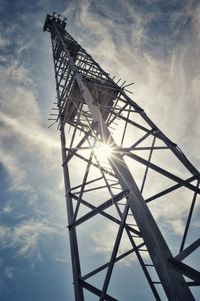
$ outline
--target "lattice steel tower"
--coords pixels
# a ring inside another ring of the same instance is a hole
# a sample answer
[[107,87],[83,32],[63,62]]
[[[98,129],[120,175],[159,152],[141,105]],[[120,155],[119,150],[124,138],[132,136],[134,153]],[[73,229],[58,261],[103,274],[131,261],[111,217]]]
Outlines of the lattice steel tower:
[[[117,272],[123,264],[118,262],[124,261],[133,256],[138,260],[139,266],[144,272],[144,282],[149,290],[148,300],[195,300],[190,287],[200,285],[200,274],[192,265],[192,256],[197,252],[200,242],[193,224],[197,222],[196,208],[197,198],[200,193],[199,184],[200,174],[184,155],[177,145],[167,138],[147,116],[143,109],[132,100],[127,94],[128,84],[116,82],[100,66],[72,37],[65,29],[66,25],[66,19],[53,13],[51,17],[48,13],[44,26],[44,31],[50,32],[52,44],[56,83],[57,97],[57,105],[52,114],[59,127],[61,135],[62,155],[68,222],[74,288],[76,301],[89,300],[120,300],[114,288],[112,277],[117,265]],[[173,211],[176,206],[183,216],[179,216],[185,223],[182,236],[171,233],[166,229],[171,217],[170,207]],[[99,242],[103,251],[107,249],[110,259],[106,262],[99,263],[103,256],[99,256],[99,260],[92,262],[94,255],[91,249]],[[136,274],[132,281],[136,281],[138,271],[135,261],[128,261],[136,269]],[[85,264],[86,253],[90,254],[91,261]],[[134,289],[127,301],[134,300]]]

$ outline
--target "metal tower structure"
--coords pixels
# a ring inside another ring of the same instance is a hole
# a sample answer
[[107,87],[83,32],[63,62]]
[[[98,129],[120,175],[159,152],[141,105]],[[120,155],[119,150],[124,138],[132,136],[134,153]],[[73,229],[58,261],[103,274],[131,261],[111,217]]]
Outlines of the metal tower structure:
[[[149,290],[149,300],[174,300],[185,301],[195,300],[191,287],[200,285],[200,273],[192,265],[192,256],[195,255],[200,244],[194,225],[197,220],[197,199],[200,193],[199,185],[200,175],[196,168],[190,163],[178,146],[165,136],[159,128],[151,121],[142,108],[129,97],[127,90],[128,84],[115,82],[66,30],[66,19],[54,13],[51,15],[47,14],[43,30],[50,32],[53,52],[57,97],[57,105],[52,114],[53,124],[57,122],[61,134],[62,162],[64,177],[73,280],[76,301],[87,300],[93,296],[91,300],[120,300],[113,288],[113,273],[120,267],[119,262],[127,260],[132,256],[138,260],[139,266],[144,273],[144,282]],[[92,265],[92,250],[96,245],[91,243],[91,236],[97,235],[96,242],[102,243],[102,250],[108,247],[108,260],[96,266]],[[173,233],[166,229],[171,217],[170,210],[185,224],[181,235]],[[85,253],[91,254],[91,262],[85,263]],[[133,293],[128,300],[136,300]],[[134,269],[136,261],[130,261]],[[108,226],[113,235],[108,235]],[[132,280],[133,284],[137,277],[137,273]]]

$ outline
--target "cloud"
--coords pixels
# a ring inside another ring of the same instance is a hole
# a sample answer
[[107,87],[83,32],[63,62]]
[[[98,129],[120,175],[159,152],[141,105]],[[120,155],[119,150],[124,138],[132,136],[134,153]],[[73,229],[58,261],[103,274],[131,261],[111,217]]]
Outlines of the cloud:
[[2,258],[0,258],[0,294],[2,294],[6,291],[8,291],[7,281],[9,280],[13,280],[14,276],[15,268],[6,264],[5,260]]
[[70,261],[67,256],[65,257],[63,257],[59,256],[61,257],[56,256],[52,258],[54,259],[53,260],[56,262],[60,263],[64,264],[62,263],[66,263],[70,262]]
[[4,241],[5,238],[7,234],[7,227],[3,225],[0,225],[0,240],[3,241]]
[[[115,225],[110,225],[105,223],[105,231],[101,231],[101,232],[96,229],[93,229],[90,234],[90,237],[93,241],[95,246],[94,251],[100,254],[107,254],[111,253],[113,246],[113,237],[116,237],[117,233],[117,229]],[[105,241],[105,237],[106,235],[107,239]]]
[[10,179],[9,190],[17,192],[18,191],[22,191],[33,192],[33,188],[31,187],[30,183],[27,182],[27,175],[26,171],[21,168],[21,166],[20,162],[18,162],[17,158],[12,154],[10,154],[5,150],[0,149],[1,161],[1,162],[5,168],[8,174]]
[[3,214],[11,214],[14,208],[15,207],[9,204],[8,204],[2,208],[0,212]]
[[[156,15],[160,15],[161,21],[165,18],[165,14],[157,10],[143,13],[136,8],[133,3],[125,2],[125,6],[120,14],[122,19],[125,14],[130,17],[127,22],[121,23],[119,21],[116,31],[116,25],[112,18],[108,18],[110,10],[107,6],[102,6],[102,10],[104,14],[93,13],[91,9],[86,10],[83,6],[80,13],[79,22],[80,26],[90,33],[94,27],[94,31],[93,44],[88,42],[87,49],[93,53],[97,60],[105,65],[106,70],[112,74],[116,74],[117,78],[121,77],[129,82],[135,82],[133,99],[137,101],[145,110],[155,123],[174,141],[180,145],[195,163],[200,167],[200,163],[198,159],[198,129],[200,125],[198,116],[200,112],[199,103],[199,93],[200,69],[199,64],[194,63],[199,58],[198,35],[199,29],[197,27],[195,19],[187,26],[178,21],[183,18],[190,19],[196,15],[199,8],[193,4],[181,6],[179,10],[172,12],[169,17],[166,27],[171,26],[171,20],[173,20],[172,24],[176,23],[176,30],[182,32],[181,36],[177,34],[174,36],[172,31],[164,33],[161,32],[157,37],[163,36],[167,44],[163,43],[158,55],[156,46],[150,49],[145,45],[150,43],[151,36],[149,36],[147,30],[152,21],[156,19]],[[113,8],[112,14],[117,20],[118,14]],[[129,35],[129,39],[127,39],[127,31]],[[173,43],[167,42],[173,39]],[[116,43],[117,39],[121,43]],[[169,115],[170,117],[170,127],[169,124]]]
[[3,48],[7,47],[10,43],[8,39],[0,36],[0,49]]
[[14,274],[15,268],[8,266],[6,266],[4,270],[5,274],[7,278],[12,279],[14,278]]
[[10,241],[10,247],[14,247],[13,248],[18,250],[17,255],[25,257],[31,257],[38,253],[39,253],[39,245],[40,239],[45,239],[45,237],[49,237],[54,234],[56,233],[56,229],[47,223],[35,220],[29,220],[31,221],[26,221],[18,226],[15,226],[13,230],[11,232],[12,241]]
[[0,147],[1,159],[0,159],[10,178],[10,190],[15,191],[27,191],[35,193],[35,185],[33,182],[37,175],[33,176],[32,171],[38,167],[38,174],[40,169],[39,166],[45,163],[46,175],[48,174],[48,170],[52,169],[54,166],[53,162],[57,162],[59,155],[60,144],[55,138],[56,133],[47,129],[47,125],[45,127],[38,101],[36,87],[30,73],[32,72],[18,59],[13,57],[6,64],[1,66],[2,71],[0,77],[1,81],[0,88],[1,101],[0,103],[1,111],[0,115],[1,131],[0,137],[1,137]]
[[[199,110],[199,99],[198,95],[199,77],[199,64],[195,64],[195,58],[198,59],[199,55],[198,38],[199,32],[198,21],[199,23],[198,13],[199,7],[195,1],[188,3],[184,2],[174,10],[174,5],[168,5],[165,11],[161,10],[162,5],[157,6],[155,1],[153,8],[147,3],[141,6],[128,1],[124,1],[122,6],[118,5],[116,10],[102,3],[94,4],[89,1],[85,1],[84,3],[80,2],[76,11],[71,8],[72,14],[75,14],[76,21],[76,26],[81,28],[81,32],[77,30],[75,34],[83,40],[83,44],[87,49],[105,68],[110,74],[131,82],[135,82],[134,91],[134,98],[146,111],[159,126],[174,140],[183,145],[185,150],[190,153],[193,160],[198,156],[198,139],[194,138],[198,136],[199,120],[198,116]],[[191,147],[192,143],[189,143],[188,133],[188,129],[192,129],[192,136],[189,137],[195,140],[196,147]],[[153,27],[154,21],[159,18],[159,23]],[[169,127],[169,116],[171,116],[171,127]],[[85,37],[83,31],[88,33]],[[119,15],[119,7],[120,6],[121,10]]]
[[31,120],[40,118],[40,114],[36,97],[36,92],[33,81],[30,76],[30,71],[18,60],[13,57],[6,65],[1,65],[2,71],[0,76],[1,80],[1,110],[5,113],[9,113],[12,117],[16,117],[22,119],[26,117],[27,119]]
[[[48,239],[50,239],[53,235],[57,234],[57,229],[56,225],[52,225],[47,219],[42,220],[31,218],[33,219],[27,219],[23,222],[19,223],[12,227],[5,225],[0,225],[0,239],[3,247],[12,249],[15,256],[19,256],[25,258],[33,258],[36,256],[40,256],[40,245],[44,240],[48,245]],[[9,269],[7,274],[9,276]],[[11,276],[11,270],[10,273]]]
[[34,42],[33,38],[32,40],[28,40],[27,42],[21,41],[18,42],[18,45],[16,50],[17,54],[22,54],[23,52],[32,48]]

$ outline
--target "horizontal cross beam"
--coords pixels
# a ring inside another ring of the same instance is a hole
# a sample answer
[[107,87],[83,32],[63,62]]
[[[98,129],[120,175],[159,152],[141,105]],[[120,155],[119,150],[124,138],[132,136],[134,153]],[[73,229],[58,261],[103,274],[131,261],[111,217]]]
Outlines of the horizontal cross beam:
[[[82,280],[79,280],[79,281],[83,288],[84,288],[96,295],[100,297],[101,295],[101,290],[98,289],[92,285]],[[108,301],[118,301],[118,300],[114,298],[107,294],[105,296],[105,300]]]

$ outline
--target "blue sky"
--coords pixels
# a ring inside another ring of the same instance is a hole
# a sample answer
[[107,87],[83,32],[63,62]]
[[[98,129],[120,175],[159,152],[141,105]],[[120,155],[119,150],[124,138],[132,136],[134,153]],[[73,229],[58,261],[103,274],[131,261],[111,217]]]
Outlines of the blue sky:
[[[0,214],[0,238],[1,242],[0,259],[0,299],[6,301],[23,300],[73,300],[73,292],[65,205],[60,150],[59,133],[53,128],[48,129],[48,116],[56,95],[49,33],[43,33],[42,29],[46,14],[55,11],[68,18],[68,30],[111,75],[135,83],[133,89],[134,99],[169,137],[179,145],[198,169],[200,169],[199,147],[200,109],[200,62],[200,6],[199,1],[129,0],[102,0],[50,1],[46,0],[26,1],[0,1],[0,69],[0,123],[1,127],[0,136],[0,199],[1,203]],[[123,301],[128,300],[133,294],[133,282],[127,281],[128,290],[123,291],[123,282],[128,272],[130,280],[134,275],[130,265],[125,263],[120,274],[115,273],[116,284],[110,284]],[[99,256],[106,256],[106,248],[102,249],[100,232],[93,232],[98,239],[92,241],[90,247],[95,251],[87,253],[87,248],[82,241],[84,252],[83,258],[89,266],[91,261],[97,261]],[[142,274],[137,266],[139,283],[135,282],[134,295],[137,300],[153,300],[148,291],[143,289]],[[171,231],[181,231],[181,224],[172,213],[167,224]],[[200,294],[195,291],[196,296],[200,299]],[[195,229],[199,230],[199,223]]]

